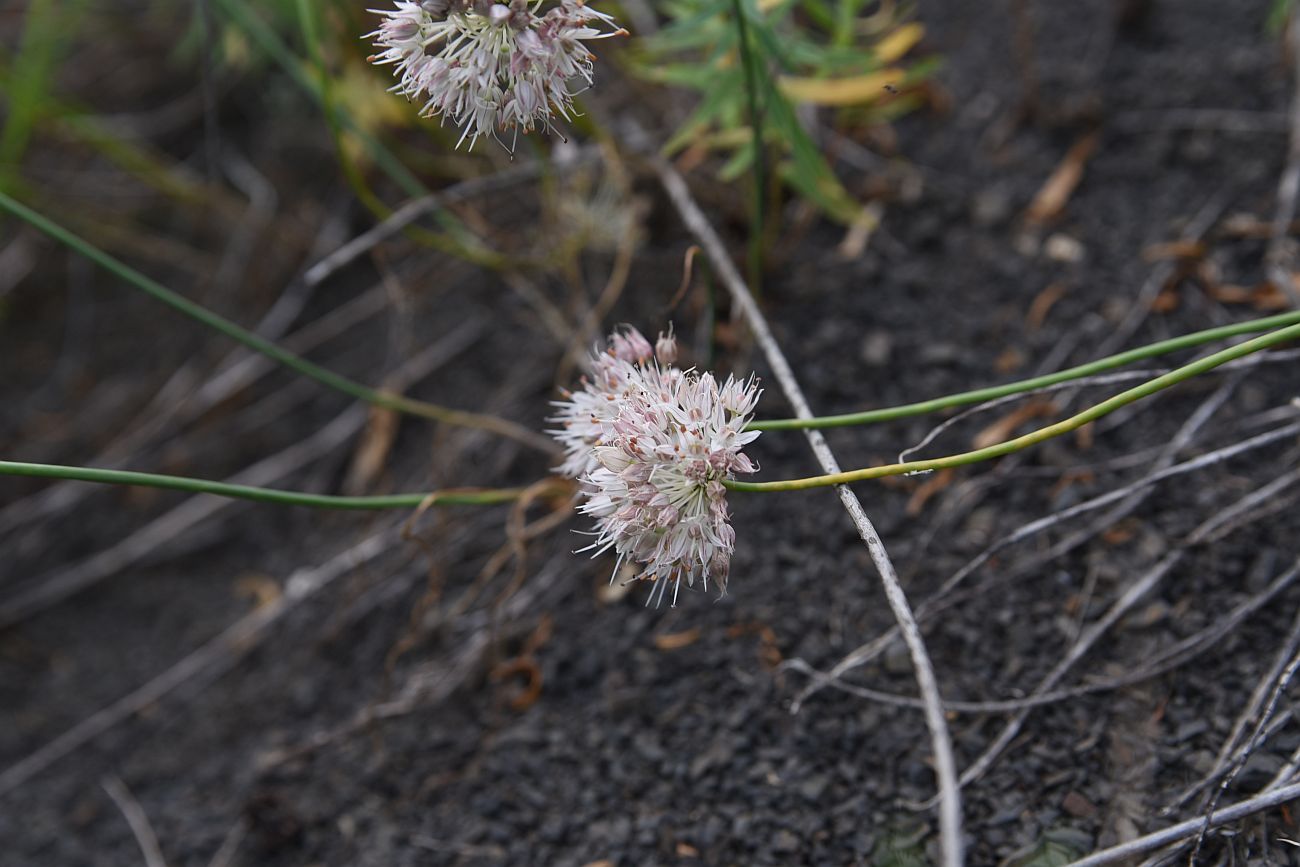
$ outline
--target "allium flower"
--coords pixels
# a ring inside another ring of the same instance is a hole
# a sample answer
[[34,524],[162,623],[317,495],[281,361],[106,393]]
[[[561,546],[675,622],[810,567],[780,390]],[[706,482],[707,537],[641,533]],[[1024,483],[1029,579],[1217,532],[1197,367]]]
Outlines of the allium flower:
[[587,8],[583,0],[559,0],[559,4],[542,14],[542,0],[510,0],[509,6],[484,0],[398,0],[395,10],[370,10],[385,17],[378,30],[370,34],[380,52],[369,59],[376,64],[394,64],[400,79],[394,90],[422,103],[422,116],[448,118],[463,131],[457,146],[469,137],[471,147],[480,135],[496,136],[499,129],[529,132],[538,127],[550,130],[556,113],[569,120],[573,111],[574,83],[581,89],[593,83],[593,55],[583,42],[626,33],[606,14]]
[[[588,373],[583,378],[581,388],[575,392],[564,392],[564,400],[555,403],[559,410],[553,420],[562,426],[550,432],[565,448],[566,458],[557,471],[570,478],[580,479],[599,466],[593,449],[602,442],[605,424],[614,421],[631,393],[640,389],[643,381],[649,374],[655,354],[647,339],[632,327],[611,334],[608,349],[595,353],[588,359]],[[660,359],[668,364],[670,359]]]
[[616,550],[619,566],[627,558],[644,566],[638,577],[658,584],[660,603],[671,583],[675,602],[683,579],[690,587],[700,578],[706,590],[711,578],[724,593],[735,540],[722,481],[757,469],[741,449],[760,434],[744,430],[760,394],[754,380],[727,379],[721,386],[711,374],[680,370],[668,364],[677,352],[672,336],[661,336],[656,347],[663,368],[651,361],[648,341],[632,329],[612,337],[610,349],[591,358],[592,375],[581,390],[559,404],[562,429],[554,433],[569,453],[561,472],[581,478],[584,501],[578,510],[596,519],[596,540],[587,550]]

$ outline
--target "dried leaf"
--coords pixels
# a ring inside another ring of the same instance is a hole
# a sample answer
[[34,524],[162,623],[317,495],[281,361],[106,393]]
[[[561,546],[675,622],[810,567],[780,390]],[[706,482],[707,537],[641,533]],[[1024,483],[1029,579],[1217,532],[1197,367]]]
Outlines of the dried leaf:
[[540,667],[532,656],[521,656],[501,663],[493,669],[490,676],[493,682],[498,682],[517,675],[524,675],[527,679],[523,688],[510,698],[509,704],[513,710],[522,711],[532,706],[540,696],[542,687],[542,675]]
[[1204,243],[1198,240],[1178,240],[1168,242],[1149,245],[1142,250],[1142,257],[1145,262],[1152,263],[1174,259],[1199,259],[1205,257],[1206,249]]
[[793,76],[781,76],[780,89],[787,96],[795,101],[824,106],[835,106],[839,107],[866,104],[880,100],[887,92],[886,87],[900,84],[905,79],[905,71],[895,67],[860,76],[835,79],[821,79]]
[[1214,285],[1205,287],[1208,294],[1215,300],[1225,304],[1248,304],[1257,310],[1266,312],[1288,310],[1291,304],[1284,291],[1269,282],[1265,282],[1251,287],[1235,285]]
[[994,367],[997,372],[1001,374],[1009,374],[1023,367],[1025,360],[1023,353],[1019,350],[1013,347],[1009,347],[1000,353],[994,361]]
[[924,28],[921,24],[913,22],[902,25],[876,44],[875,49],[876,58],[881,63],[887,64],[896,62],[915,46],[924,37]]
[[1093,132],[1086,135],[1075,143],[1043,185],[1026,211],[1026,220],[1031,224],[1044,224],[1060,215],[1083,177],[1085,165],[1099,143],[1099,133]]
[[237,597],[254,599],[255,610],[259,610],[277,601],[281,595],[281,589],[278,583],[272,577],[262,574],[249,574],[238,577],[234,583],[234,592]]
[[698,626],[682,632],[663,634],[654,637],[653,642],[656,648],[666,651],[676,650],[693,644],[700,638],[702,631]]
[[1051,310],[1066,294],[1066,287],[1060,283],[1052,283],[1042,290],[1032,302],[1026,318],[1026,326],[1031,333],[1041,328]]
[[861,257],[875,231],[880,225],[884,212],[884,203],[876,200],[867,204],[862,210],[858,219],[852,223],[843,239],[837,248],[837,256],[843,260],[850,261]]
[[905,512],[908,517],[916,517],[922,512],[927,502],[934,496],[950,486],[955,476],[954,470],[949,467],[931,475],[923,484],[921,484],[909,499],[905,508]]
[[343,487],[346,493],[353,495],[362,493],[368,490],[384,467],[397,434],[400,418],[395,411],[373,406],[370,411],[368,422],[354,455]]
[[1019,426],[1031,419],[1051,415],[1058,411],[1054,402],[1042,400],[1026,403],[1007,415],[987,426],[974,437],[972,445],[975,449],[985,448],[1008,440]]
[[1151,303],[1150,308],[1152,312],[1160,314],[1168,313],[1177,309],[1182,301],[1180,295],[1175,289],[1163,289]]

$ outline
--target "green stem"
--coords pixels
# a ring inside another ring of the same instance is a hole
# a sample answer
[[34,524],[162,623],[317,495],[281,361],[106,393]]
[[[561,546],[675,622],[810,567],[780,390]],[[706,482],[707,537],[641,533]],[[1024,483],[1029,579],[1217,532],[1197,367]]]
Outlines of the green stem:
[[489,489],[451,489],[426,493],[399,494],[383,496],[344,496],[322,495],[218,482],[175,476],[126,471],[30,463],[0,461],[0,475],[45,478],[168,489],[276,504],[340,510],[372,510],[417,508],[423,505],[493,505],[519,500],[528,488]]
[[919,402],[849,414],[825,416],[808,419],[785,419],[752,421],[746,430],[788,430],[863,425],[901,419],[986,401],[1049,386],[1113,369],[1138,361],[1232,337],[1300,323],[1300,310],[1204,330],[1140,347],[1050,374],[997,386],[968,391]]
[[743,5],[744,0],[731,0],[738,33],[739,52],[744,74],[754,155],[753,195],[751,209],[751,222],[748,253],[748,267],[750,284],[756,295],[761,295],[762,258],[762,247],[765,221],[766,165],[763,136],[763,119],[758,97],[757,69],[755,65],[749,38],[749,29]]
[[761,492],[800,490],[843,484],[877,478],[963,466],[1004,456],[1077,429],[1122,407],[1226,363],[1253,353],[1300,337],[1300,323],[1257,337],[1188,364],[1110,398],[1067,419],[997,445],[963,453],[932,459],[893,464],[834,474],[799,479],[756,483],[727,481],[723,484],[731,490]]
[[161,302],[271,359],[338,391],[376,406],[453,425],[488,430],[549,454],[556,451],[555,444],[545,437],[521,425],[493,416],[452,409],[368,387],[311,362],[187,299],[113,257],[0,191],[0,207]]

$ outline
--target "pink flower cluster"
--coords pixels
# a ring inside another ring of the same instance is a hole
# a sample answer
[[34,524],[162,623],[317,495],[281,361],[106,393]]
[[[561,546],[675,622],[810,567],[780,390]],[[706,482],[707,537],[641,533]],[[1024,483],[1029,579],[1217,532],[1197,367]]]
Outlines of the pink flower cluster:
[[596,541],[586,550],[616,550],[619,566],[627,558],[644,566],[638,577],[658,584],[660,602],[672,584],[675,603],[683,578],[690,587],[700,578],[706,590],[711,578],[724,593],[735,539],[722,481],[758,469],[741,449],[760,434],[745,430],[761,392],[754,381],[731,378],[720,384],[711,374],[675,368],[676,344],[671,336],[661,336],[654,349],[640,333],[631,328],[611,336],[608,350],[593,356],[582,388],[558,403],[556,438],[564,445],[568,457],[558,471],[581,480],[584,499],[579,511],[596,519]]
[[370,10],[385,17],[378,30],[370,34],[380,52],[369,59],[376,64],[394,64],[400,79],[394,90],[422,103],[422,116],[448,118],[463,131],[459,143],[487,135],[497,137],[497,130],[551,129],[555,112],[569,120],[573,111],[572,83],[584,88],[593,83],[593,55],[583,42],[624,33],[609,15],[587,8],[583,0],[565,0],[542,14],[542,0],[510,0],[509,6],[484,0],[398,0],[394,10]]

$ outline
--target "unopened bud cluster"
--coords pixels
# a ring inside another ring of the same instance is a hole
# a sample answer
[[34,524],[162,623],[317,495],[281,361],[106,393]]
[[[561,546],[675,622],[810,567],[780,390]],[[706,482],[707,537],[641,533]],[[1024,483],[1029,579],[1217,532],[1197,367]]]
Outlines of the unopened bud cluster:
[[582,0],[563,0],[543,13],[542,1],[512,0],[506,5],[485,0],[399,0],[393,10],[372,10],[385,18],[372,35],[380,52],[369,59],[376,64],[393,64],[400,79],[394,90],[422,104],[421,115],[448,119],[463,131],[457,146],[468,138],[471,147],[480,135],[498,138],[498,130],[551,129],[556,114],[568,119],[573,111],[574,85],[583,90],[593,82],[593,55],[583,42],[624,33],[609,15],[588,8]]
[[683,579],[690,587],[700,578],[706,590],[711,579],[724,593],[735,536],[722,482],[740,473],[754,473],[757,466],[741,451],[759,432],[745,430],[760,394],[755,381],[729,377],[721,384],[710,374],[676,368],[677,346],[671,335],[662,335],[654,346],[633,328],[612,334],[606,350],[592,355],[582,387],[557,403],[559,428],[552,432],[567,451],[560,473],[580,480],[584,501],[578,510],[596,520],[596,539],[588,550],[617,552],[619,565],[627,559],[643,566],[638,577],[656,583],[661,601],[672,584],[674,604]]

